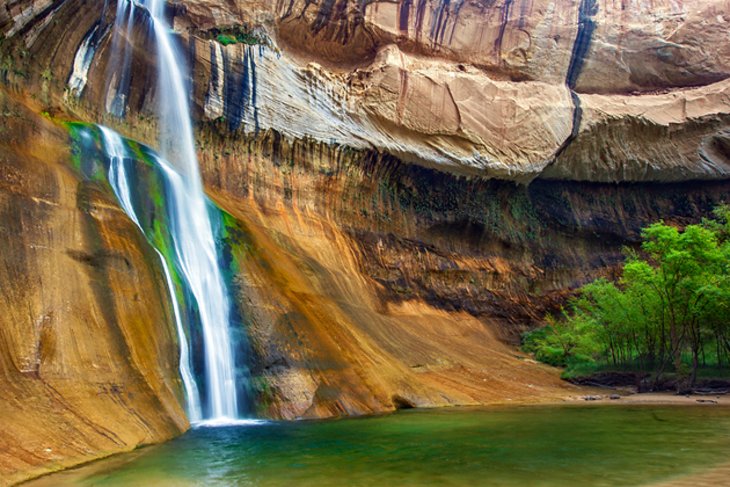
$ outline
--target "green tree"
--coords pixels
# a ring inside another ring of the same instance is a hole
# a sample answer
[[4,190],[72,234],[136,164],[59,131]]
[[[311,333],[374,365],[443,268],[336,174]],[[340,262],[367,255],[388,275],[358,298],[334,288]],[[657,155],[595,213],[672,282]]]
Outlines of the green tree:
[[564,365],[578,356],[589,357],[603,363],[654,372],[656,385],[664,373],[671,368],[685,379],[689,388],[695,384],[700,363],[706,364],[706,346],[714,342],[716,365],[730,364],[730,240],[730,208],[723,205],[716,209],[714,219],[686,227],[683,231],[660,221],[643,229],[641,250],[628,253],[621,277],[616,284],[602,278],[583,287],[571,302],[560,320],[549,319],[546,331],[532,340],[532,347],[538,359],[551,349],[554,356],[558,349]]

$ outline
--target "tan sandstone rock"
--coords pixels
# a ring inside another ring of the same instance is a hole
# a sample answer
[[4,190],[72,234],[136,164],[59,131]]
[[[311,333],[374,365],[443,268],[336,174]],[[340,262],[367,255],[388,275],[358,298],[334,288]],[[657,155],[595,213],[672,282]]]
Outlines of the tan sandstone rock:
[[[724,138],[727,98],[711,95],[730,74],[729,0],[578,1],[536,0],[415,0],[385,1],[327,0],[229,1],[178,1],[171,10],[176,28],[183,33],[191,53],[196,106],[200,119],[226,120],[231,130],[250,132],[272,128],[291,138],[306,137],[359,149],[370,148],[386,151],[413,163],[464,174],[528,181],[541,176],[598,181],[666,181],[723,178],[729,174],[717,151],[706,162],[705,139]],[[100,15],[86,0],[68,0],[57,5],[25,1],[0,7],[0,32],[32,53],[36,78],[50,92],[59,91],[72,69],[73,55]],[[607,95],[597,103],[611,107],[611,124],[633,125],[637,119],[635,106],[659,111],[666,101],[658,93],[679,101],[692,94],[685,89],[703,87],[715,105],[700,107],[672,127],[673,143],[683,147],[677,156],[667,149],[638,157],[625,152],[616,137],[599,143],[581,113],[598,102],[591,94]],[[136,61],[129,101],[131,113],[152,114],[155,101],[154,71],[140,54]],[[107,33],[90,68],[88,87],[83,95],[87,110],[97,110],[105,96],[109,37]],[[266,39],[266,46],[221,45],[209,33],[239,25]],[[52,82],[40,76],[44,64],[51,66]],[[114,20],[109,8],[101,24]],[[146,31],[139,28],[134,37],[143,37]],[[29,62],[13,56],[13,63]],[[251,86],[241,89],[245,79]]]
[[3,284],[0,301],[0,486],[152,443],[168,440],[189,427],[180,401],[181,391],[178,369],[178,350],[169,298],[155,256],[136,227],[97,184],[81,182],[71,169],[65,132],[0,91],[3,136],[0,142],[0,280]]

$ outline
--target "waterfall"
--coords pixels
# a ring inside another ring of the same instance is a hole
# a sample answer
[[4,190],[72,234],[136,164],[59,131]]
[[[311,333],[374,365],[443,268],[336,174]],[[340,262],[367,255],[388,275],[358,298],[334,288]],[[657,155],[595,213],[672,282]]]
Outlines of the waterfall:
[[[129,155],[123,140],[120,135],[106,127],[99,126],[105,150],[109,159],[108,180],[117,198],[125,212],[140,229],[144,233],[144,229],[141,225],[132,202],[129,181],[126,171],[125,165]],[[177,333],[179,338],[180,358],[180,370],[188,404],[188,412],[191,422],[199,422],[202,418],[199,394],[192,370],[188,341],[184,329],[180,308],[176,297],[176,293],[167,261],[161,252],[155,248],[164,272],[167,286],[172,304]]]
[[86,85],[88,78],[88,73],[95,55],[96,47],[94,42],[97,38],[97,34],[99,31],[99,24],[96,24],[83,40],[75,56],[71,74],[68,83],[68,93],[77,98],[80,98]]
[[[107,81],[108,91],[106,101],[106,111],[122,118],[126,112],[126,105],[128,97],[131,78],[131,56],[132,50],[130,45],[135,11],[135,2],[127,0],[118,0],[110,60],[108,66]],[[124,41],[123,47],[119,45]]]
[[[136,4],[146,10],[158,50],[159,143],[161,157],[156,157],[155,164],[162,170],[165,179],[169,228],[173,244],[175,265],[194,301],[202,334],[205,369],[206,397],[199,400],[204,407],[204,417],[219,423],[235,419],[238,415],[234,352],[230,332],[230,306],[227,289],[218,263],[219,259],[196,156],[186,82],[183,75],[184,59],[179,53],[170,27],[164,16],[164,2],[157,0],[145,0]],[[133,219],[134,208],[127,210],[122,181],[123,162],[114,164],[114,160],[123,160],[123,153],[114,147],[115,141],[110,138],[106,149],[111,160],[109,177],[120,190],[117,197]],[[128,0],[120,0],[121,5],[118,9],[118,15],[131,11],[128,18],[117,18],[116,29],[128,29],[122,34],[130,43],[134,4]],[[193,387],[194,379],[186,386],[189,414],[194,422],[197,387]],[[120,80],[130,79],[130,66],[126,54],[130,50],[125,46],[123,55],[111,53],[122,61]],[[186,382],[186,373],[190,372],[188,349],[184,355],[181,350],[181,374]],[[182,348],[185,334],[181,324],[178,328]],[[125,113],[113,104],[111,114]]]

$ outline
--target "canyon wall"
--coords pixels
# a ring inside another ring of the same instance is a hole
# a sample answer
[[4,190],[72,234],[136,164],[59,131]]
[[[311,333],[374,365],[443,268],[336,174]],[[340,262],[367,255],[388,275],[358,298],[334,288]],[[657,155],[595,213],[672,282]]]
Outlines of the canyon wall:
[[[311,137],[319,141],[387,152],[405,161],[458,174],[526,181],[539,177],[602,182],[725,179],[728,175],[728,78],[730,58],[728,0],[579,1],[531,0],[404,0],[400,1],[324,0],[222,2],[208,1],[172,3],[169,12],[188,49],[198,120],[223,120],[233,134],[273,128],[289,138]],[[98,115],[110,104],[107,87],[116,88],[126,101],[129,116],[152,114],[156,87],[154,68],[145,61],[145,51],[154,51],[142,27],[135,31],[136,54],[131,79],[121,83],[108,63],[116,3],[78,0],[34,2],[6,2],[0,13],[5,76],[20,84],[34,83],[81,100],[83,112]],[[78,56],[93,51],[86,67]],[[145,16],[143,9],[135,9],[135,17]]]
[[[210,196],[230,215],[237,305],[251,342],[250,366],[259,415],[277,418],[321,417],[379,412],[408,407],[557,400],[575,392],[515,349],[520,334],[557,310],[576,287],[598,276],[615,276],[626,246],[637,246],[642,226],[660,219],[682,226],[708,214],[730,191],[730,0],[400,0],[200,0],[173,2],[167,8],[187,54],[201,168]],[[107,191],[79,180],[71,170],[69,147],[60,124],[64,119],[101,122],[153,147],[157,138],[155,48],[142,21],[134,21],[131,77],[122,80],[110,55],[117,4],[110,0],[0,0],[0,90],[6,105],[0,186],[4,214],[0,220],[8,251],[4,254],[2,352],[3,448],[0,464],[14,479],[171,436],[185,428],[176,369],[177,354],[168,301],[154,255]],[[83,438],[69,447],[64,437]],[[121,118],[107,115],[121,106]]]
[[406,164],[390,156],[303,141],[290,143],[276,133],[261,134],[230,151],[228,137],[213,130],[201,130],[201,162],[212,197],[240,224],[234,260],[240,264],[237,301],[245,315],[253,349],[251,368],[260,415],[288,418],[367,413],[405,407],[528,402],[564,398],[577,392],[555,382],[553,377],[515,349],[521,333],[541,322],[547,312],[556,312],[573,288],[598,276],[614,277],[623,259],[622,246],[637,246],[641,227],[661,218],[681,226],[706,213],[730,190],[730,182],[619,186],[594,183],[535,181],[528,188],[511,182],[465,179]]
[[0,343],[0,485],[171,438],[189,427],[181,401],[177,346],[170,303],[157,258],[132,222],[127,219],[105,187],[81,180],[71,167],[67,132],[36,113],[38,106],[0,91],[2,118],[0,149],[0,278],[1,286]]

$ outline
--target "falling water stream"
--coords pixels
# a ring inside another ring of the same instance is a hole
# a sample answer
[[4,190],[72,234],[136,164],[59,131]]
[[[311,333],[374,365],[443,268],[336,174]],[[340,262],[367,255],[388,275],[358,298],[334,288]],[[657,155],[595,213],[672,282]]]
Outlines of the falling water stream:
[[[174,263],[194,300],[202,335],[205,369],[206,397],[201,397],[191,366],[190,348],[183,328],[178,302],[174,310],[180,342],[180,369],[188,401],[188,412],[192,422],[206,421],[215,425],[234,421],[238,415],[234,349],[230,334],[230,305],[225,282],[219,266],[219,258],[197,161],[184,72],[184,59],[178,51],[172,31],[164,16],[164,2],[160,0],[145,0],[135,5],[144,9],[158,48],[158,89],[160,137],[159,142],[161,157],[154,157],[154,161],[163,174],[170,233],[174,249]],[[139,224],[132,202],[124,162],[128,158],[123,139],[108,128],[101,128],[105,149],[110,160],[109,180],[122,206],[135,223]],[[117,101],[108,106],[112,114],[118,116],[126,111],[119,105],[127,96],[119,91],[130,78],[131,63],[128,54],[132,48],[115,43],[113,56],[122,61],[113,77],[124,82],[109,83],[117,93],[110,93],[108,99]],[[131,42],[135,3],[128,0],[121,0],[114,34]],[[167,262],[158,250],[162,258],[168,286],[175,301],[175,293]]]
[[[110,163],[108,173],[108,180],[114,191],[124,211],[140,229],[144,234],[144,229],[140,222],[132,202],[133,198],[130,190],[129,179],[125,165],[131,158],[123,139],[119,134],[108,128],[99,126],[103,142]],[[202,420],[202,416],[199,392],[192,370],[188,340],[184,328],[180,307],[176,298],[175,288],[167,262],[163,254],[159,250],[155,250],[160,259],[165,276],[173,308],[175,322],[180,345],[180,370],[188,404],[188,414],[192,422],[198,422]],[[162,165],[165,161],[159,161]]]

